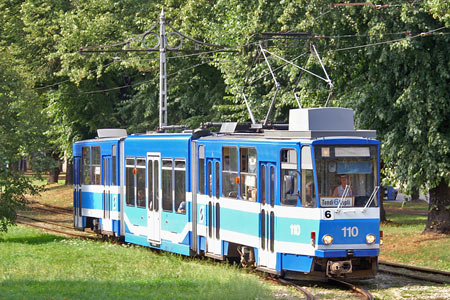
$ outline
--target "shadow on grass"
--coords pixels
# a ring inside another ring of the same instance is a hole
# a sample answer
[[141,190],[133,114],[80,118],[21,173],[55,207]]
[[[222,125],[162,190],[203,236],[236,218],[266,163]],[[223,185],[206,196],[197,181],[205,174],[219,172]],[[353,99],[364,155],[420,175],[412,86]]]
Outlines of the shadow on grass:
[[427,220],[427,216],[413,215],[402,214],[394,213],[388,213],[386,218],[390,221],[389,224],[392,225],[396,226],[409,225],[424,225],[425,227]]
[[68,185],[62,184],[51,184],[50,186],[44,185],[44,190],[42,191],[46,191],[57,190],[63,189],[68,187]]
[[[246,291],[244,284],[239,284],[238,280],[230,282],[202,282],[194,279],[190,280],[186,279],[170,278],[157,278],[153,280],[133,281],[126,279],[114,281],[104,281],[86,278],[86,280],[8,280],[0,281],[0,299],[244,299],[267,298],[268,290],[263,291],[260,286],[252,286]],[[235,289],[233,284],[238,287]],[[114,277],[113,273],[110,277]]]
[[45,244],[66,239],[66,238],[54,235],[42,233],[43,234],[37,234],[26,236],[14,236],[5,238],[0,235],[0,244],[5,242],[10,243],[15,243],[31,245],[36,245]]

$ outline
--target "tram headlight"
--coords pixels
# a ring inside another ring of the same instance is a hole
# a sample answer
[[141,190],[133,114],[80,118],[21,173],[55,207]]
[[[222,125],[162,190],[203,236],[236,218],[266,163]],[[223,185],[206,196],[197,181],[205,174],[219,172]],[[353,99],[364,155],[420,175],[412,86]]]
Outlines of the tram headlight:
[[328,235],[323,236],[322,241],[323,239],[323,243],[326,245],[328,245],[332,244],[333,240],[334,240],[332,236],[327,234]]
[[371,244],[375,243],[376,239],[375,235],[371,234],[368,234],[366,237],[366,242],[367,244]]

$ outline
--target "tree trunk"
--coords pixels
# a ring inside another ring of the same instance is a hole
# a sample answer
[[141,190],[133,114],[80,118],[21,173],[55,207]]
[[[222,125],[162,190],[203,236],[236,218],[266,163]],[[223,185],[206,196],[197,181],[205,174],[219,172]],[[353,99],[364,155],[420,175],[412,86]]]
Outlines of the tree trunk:
[[386,215],[383,203],[384,203],[384,200],[385,190],[384,186],[381,186],[379,191],[380,199],[380,221],[382,222],[387,222]]
[[52,154],[51,156],[55,161],[56,165],[54,168],[50,169],[49,174],[48,183],[57,183],[59,178],[60,171],[59,164],[59,156],[56,154]]
[[57,167],[50,170],[49,173],[48,183],[57,183],[59,179],[59,176],[60,172],[59,167]]
[[412,187],[411,192],[411,201],[419,201],[419,188],[415,187]]
[[430,189],[430,199],[427,225],[424,231],[425,232],[443,233],[450,234],[450,188],[448,184],[445,179],[441,179],[440,183],[437,187]]
[[69,160],[68,158],[67,163],[66,174],[66,178],[65,185],[73,185],[73,167],[72,160]]

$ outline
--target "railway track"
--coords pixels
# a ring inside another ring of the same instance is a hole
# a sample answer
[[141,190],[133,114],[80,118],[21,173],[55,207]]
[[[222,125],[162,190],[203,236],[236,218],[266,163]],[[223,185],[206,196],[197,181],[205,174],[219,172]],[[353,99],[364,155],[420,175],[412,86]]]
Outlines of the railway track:
[[[17,223],[36,228],[68,236],[92,240],[98,240],[99,238],[96,234],[92,234],[87,232],[78,232],[71,226],[66,225],[61,222],[57,222],[24,215],[20,213],[16,215],[18,216]],[[72,213],[68,213],[68,209],[44,204],[32,200],[33,205],[32,210],[36,210],[54,213],[54,215],[61,215],[72,216]]]
[[329,279],[329,281],[334,283],[339,286],[349,289],[359,294],[362,298],[362,299],[369,300],[374,300],[374,298],[373,296],[370,292],[363,288],[357,286],[349,282],[344,281],[336,279]]
[[44,210],[45,211],[54,212],[66,215],[73,215],[73,209],[69,208],[61,207],[43,203],[39,203],[41,202],[31,200],[30,203],[33,204],[32,209]]
[[[36,228],[41,229],[48,231],[65,235],[73,237],[81,238],[82,239],[97,240],[100,238],[96,237],[87,235],[78,234],[73,232],[69,232],[56,229],[45,226],[39,225],[29,222],[23,221],[19,219],[18,221],[17,219],[17,223]],[[42,223],[47,223],[44,221],[42,221]]]
[[278,278],[277,281],[283,285],[295,287],[294,288],[297,290],[303,293],[305,296],[307,300],[313,300],[317,299],[311,292],[304,288],[298,285],[292,281],[280,278]]
[[413,279],[422,280],[435,283],[446,284],[450,284],[450,272],[443,271],[405,265],[387,262],[383,261],[379,261],[379,272],[387,273],[400,276],[408,277]]
[[[436,283],[450,283],[450,272],[446,272],[442,271],[416,267],[380,261],[379,264],[379,272],[389,273],[394,275],[407,277],[419,280],[423,280]],[[83,239],[96,240],[100,239],[98,235],[86,233],[81,234],[76,232],[73,227],[58,223],[18,214],[17,223],[69,236]],[[333,284],[353,291],[357,293],[364,299],[369,300],[375,299],[368,291],[351,283],[345,281],[334,279],[329,279]],[[72,216],[71,210],[61,207],[54,206],[33,201],[33,205],[32,209],[54,213],[55,214],[68,215]],[[283,285],[291,286],[303,294],[307,300],[319,299],[310,292],[293,281],[277,278],[276,281]]]

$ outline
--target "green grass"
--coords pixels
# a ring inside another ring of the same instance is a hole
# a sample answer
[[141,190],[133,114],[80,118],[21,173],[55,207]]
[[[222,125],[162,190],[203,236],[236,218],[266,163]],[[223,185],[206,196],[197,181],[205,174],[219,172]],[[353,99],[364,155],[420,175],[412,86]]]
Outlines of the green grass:
[[382,229],[384,233],[384,244],[381,248],[380,258],[384,260],[429,268],[438,269],[450,272],[450,236],[441,234],[423,234],[427,221],[427,216],[423,216],[394,213],[387,213],[387,217],[390,222],[382,225]]
[[401,202],[392,202],[384,201],[383,204],[385,208],[400,209],[409,210],[428,211],[428,203],[424,201],[417,201],[411,202],[413,201]]
[[0,235],[0,299],[270,299],[274,298],[273,292],[267,283],[263,282],[256,276],[229,264],[186,258],[163,252],[159,253],[143,247],[88,241],[76,239],[67,239],[24,227],[11,227],[9,233]]

